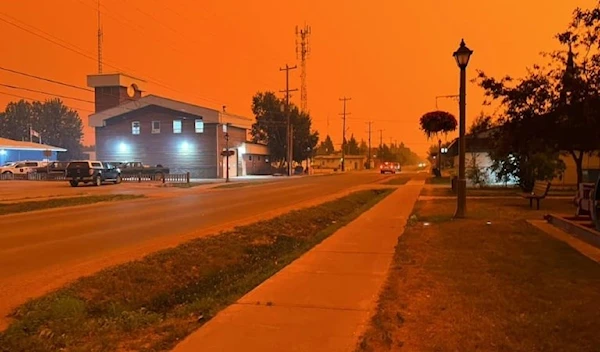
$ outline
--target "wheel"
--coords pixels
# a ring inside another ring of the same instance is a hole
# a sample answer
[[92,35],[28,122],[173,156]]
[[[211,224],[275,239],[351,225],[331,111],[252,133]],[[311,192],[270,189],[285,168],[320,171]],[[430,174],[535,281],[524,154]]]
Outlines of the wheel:
[[5,171],[1,174],[6,175],[10,175],[13,173],[10,171]]
[[96,176],[94,184],[96,186],[101,186],[102,184],[102,180],[101,176]]
[[78,181],[72,180],[70,181],[69,182],[72,187],[77,187],[78,185]]
[[155,180],[158,181],[162,181],[164,177],[164,174],[161,172],[157,172],[155,175]]
[[117,175],[115,182],[115,184],[120,184],[122,182],[122,178],[121,175]]
[[385,172],[384,171],[380,171],[380,174],[384,174]]

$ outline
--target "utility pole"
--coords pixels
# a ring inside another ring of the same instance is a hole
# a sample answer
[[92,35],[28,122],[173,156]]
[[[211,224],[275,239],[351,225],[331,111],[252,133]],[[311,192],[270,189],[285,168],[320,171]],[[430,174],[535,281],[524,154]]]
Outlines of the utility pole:
[[372,168],[371,167],[371,160],[372,154],[371,145],[372,127],[373,122],[369,120],[368,125],[368,169]]
[[345,170],[345,160],[346,132],[346,116],[351,114],[346,112],[346,102],[352,99],[351,98],[345,97],[339,99],[339,100],[343,102],[343,111],[340,115],[344,116],[343,117],[343,131],[342,148],[342,152],[341,171],[344,172]]
[[227,123],[228,124],[223,124],[224,136],[224,137],[226,141],[226,181],[224,182],[230,182],[229,175],[229,159],[230,155],[229,144],[229,135],[228,130],[229,124]]
[[290,92],[298,90],[296,89],[289,89],[289,71],[297,68],[297,66],[290,67],[287,63],[285,68],[280,68],[280,71],[286,71],[286,89],[279,92],[285,92],[286,95],[285,112],[287,119],[287,158],[288,176],[292,176],[292,164],[293,154],[292,152],[293,138],[289,104]]
[[379,130],[380,134],[380,148],[379,153],[380,163],[383,163],[383,130],[381,129]]
[[[309,37],[311,33],[311,27],[306,25],[301,30],[296,25],[296,50],[297,60],[299,57],[301,64],[301,109],[303,112],[307,112],[307,90],[306,67],[307,59],[310,53],[309,41]],[[297,40],[300,39],[300,42]]]
[[98,0],[97,3],[98,7],[97,11],[98,21],[97,25],[98,27],[97,39],[98,43],[97,42],[98,48],[97,58],[98,62],[98,73],[101,74],[102,72],[102,52],[103,36],[103,32],[101,22],[100,0]]

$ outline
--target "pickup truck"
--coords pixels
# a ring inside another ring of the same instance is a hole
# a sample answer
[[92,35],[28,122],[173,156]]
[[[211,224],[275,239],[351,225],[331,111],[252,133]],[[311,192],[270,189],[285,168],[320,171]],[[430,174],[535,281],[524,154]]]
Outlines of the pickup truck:
[[55,174],[59,174],[64,175],[68,166],[69,162],[63,162],[55,161],[43,166],[37,167],[34,172],[40,173]]
[[140,174],[144,176],[154,176],[154,179],[158,180],[162,180],[165,174],[169,174],[170,171],[169,168],[163,167],[162,165],[152,166],[145,165],[140,162],[126,162],[122,163],[119,163],[118,166],[121,171],[122,175],[126,175],[131,176]]
[[118,167],[106,162],[94,161],[71,161],[66,168],[66,178],[72,187],[77,187],[80,182],[85,183],[92,183],[96,186],[101,186],[103,182],[113,182],[117,184],[121,182],[121,173]]

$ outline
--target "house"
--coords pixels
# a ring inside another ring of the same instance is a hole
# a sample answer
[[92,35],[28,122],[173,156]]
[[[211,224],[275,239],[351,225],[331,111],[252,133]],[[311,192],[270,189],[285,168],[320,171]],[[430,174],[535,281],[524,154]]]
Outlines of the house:
[[[331,155],[319,155],[314,157],[312,167],[314,169],[328,169],[336,171],[340,171],[341,169],[342,158],[341,154],[333,154]],[[345,155],[345,171],[360,170],[364,170],[367,161],[367,157],[362,155]]]
[[37,143],[26,141],[20,141],[4,138],[0,138],[0,166],[10,162],[27,160],[38,161],[53,161],[57,160],[58,153],[67,151],[66,149],[58,147]]
[[[96,146],[95,151],[98,160],[119,161],[139,161],[145,164],[169,167],[173,173],[182,173],[189,172],[193,178],[223,178],[229,166],[229,177],[266,173],[270,173],[269,154],[266,146],[249,142],[247,137],[253,123],[253,119],[205,107],[154,95],[142,96],[143,81],[124,74],[117,73],[91,75],[87,78],[89,86],[95,89],[95,113],[89,116],[89,125],[95,129]],[[226,151],[230,153],[228,165]]]
[[[498,183],[494,172],[489,169],[492,165],[492,161],[489,154],[493,144],[493,129],[478,133],[476,136],[470,135],[466,135],[466,164],[467,170],[474,165],[477,165],[481,170],[485,170],[489,184],[505,184],[503,183]],[[577,172],[575,163],[571,155],[566,152],[562,152],[559,157],[565,164],[566,168],[562,175],[560,175],[551,181],[553,185],[575,185],[577,182]],[[594,182],[600,174],[600,156],[598,152],[591,155],[584,155],[582,163],[584,182]],[[455,170],[458,166],[458,139],[456,139],[448,146],[448,157],[454,158]],[[507,184],[515,184],[516,180],[511,180]]]
[[[516,184],[516,180],[512,179],[507,182],[498,182],[496,173],[490,170],[493,162],[489,155],[493,145],[493,135],[495,128],[480,132],[475,135],[466,135],[466,145],[465,162],[468,174],[469,169],[475,167],[482,171],[488,184],[493,185],[497,185]],[[448,146],[447,151],[441,158],[452,158],[454,167],[453,169],[455,174],[458,174],[459,142],[457,137]],[[472,186],[472,182],[467,178],[467,184]]]

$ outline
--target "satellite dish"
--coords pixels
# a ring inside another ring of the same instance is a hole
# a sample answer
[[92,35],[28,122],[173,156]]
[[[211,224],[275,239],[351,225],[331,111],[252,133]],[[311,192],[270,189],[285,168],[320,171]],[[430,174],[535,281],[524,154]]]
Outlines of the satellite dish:
[[127,87],[127,92],[128,96],[133,98],[135,96],[136,90],[134,86],[135,85],[131,85]]

